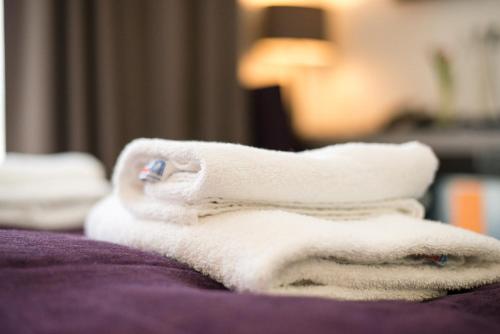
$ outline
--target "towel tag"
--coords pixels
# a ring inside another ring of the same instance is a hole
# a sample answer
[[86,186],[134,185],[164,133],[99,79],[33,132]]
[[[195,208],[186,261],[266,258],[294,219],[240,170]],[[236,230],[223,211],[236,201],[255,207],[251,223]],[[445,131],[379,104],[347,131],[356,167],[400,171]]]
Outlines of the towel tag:
[[446,255],[428,255],[430,256],[425,256],[426,259],[430,261],[436,265],[440,267],[444,267],[446,264],[448,260],[448,256]]
[[149,182],[153,183],[161,181],[166,169],[167,163],[166,161],[160,159],[156,159],[151,161],[145,165],[142,169],[139,174],[139,179],[144,182]]

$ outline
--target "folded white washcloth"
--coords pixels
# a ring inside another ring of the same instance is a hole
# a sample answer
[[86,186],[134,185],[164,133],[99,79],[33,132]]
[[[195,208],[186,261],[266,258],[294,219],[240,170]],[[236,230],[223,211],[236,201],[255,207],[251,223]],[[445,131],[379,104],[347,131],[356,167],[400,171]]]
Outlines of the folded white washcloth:
[[105,171],[100,161],[88,154],[77,152],[66,152],[68,153],[46,154],[34,154],[12,153],[7,154],[5,160],[0,166],[0,185],[5,186],[11,184],[15,185],[22,183],[37,182],[41,180],[50,180],[63,181],[67,179],[72,180],[76,178],[83,179],[105,179]]
[[118,197],[136,217],[187,224],[196,223],[199,218],[237,210],[278,208],[297,213],[331,219],[358,219],[391,212],[399,212],[421,218],[424,210],[415,199],[421,197],[432,181],[438,164],[436,157],[428,147],[415,142],[400,145],[355,143],[330,146],[325,148],[297,153],[272,151],[233,144],[197,142],[184,142],[155,139],[138,139],[129,144],[121,154],[116,165],[113,179]]
[[2,206],[0,210],[0,226],[5,226],[19,228],[45,230],[65,230],[82,229],[85,219],[89,212],[95,204],[96,200],[91,201],[86,201],[39,205],[35,204],[19,206]]
[[13,153],[7,154],[6,160],[0,167],[0,225],[15,227],[46,229],[66,229],[82,227],[86,215],[92,206],[100,199],[108,194],[111,190],[110,183],[106,180],[104,168],[98,160],[88,154],[72,152],[47,155],[36,155]]
[[138,220],[127,211],[116,197],[112,196],[99,203],[87,218],[86,233],[91,238],[113,242],[159,253],[176,259],[215,279],[231,289],[239,291],[300,295],[313,295],[355,300],[401,299],[410,300],[423,300],[444,295],[446,291],[473,287],[500,280],[500,242],[492,238],[447,225],[418,219],[400,214],[392,214],[356,221],[331,221],[278,210],[243,210],[201,218],[202,223],[188,226],[158,221]]
[[34,205],[60,206],[66,203],[83,202],[95,202],[105,196],[111,191],[111,187],[108,181],[103,178],[80,178],[76,175],[74,179],[67,177],[63,180],[51,179],[45,179],[29,180],[21,182],[8,184],[0,184],[0,210],[4,207],[16,207]]

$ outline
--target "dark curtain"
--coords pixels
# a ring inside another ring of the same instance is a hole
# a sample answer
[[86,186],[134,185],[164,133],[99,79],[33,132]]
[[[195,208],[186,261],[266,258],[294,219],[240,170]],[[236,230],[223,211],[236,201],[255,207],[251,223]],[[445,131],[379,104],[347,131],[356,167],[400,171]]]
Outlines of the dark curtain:
[[247,142],[247,125],[242,94],[236,82],[236,0],[5,0],[6,38],[7,118],[7,150],[37,153],[76,150],[91,152],[104,161],[110,168],[124,144],[136,137],[159,137],[175,139],[193,139]]

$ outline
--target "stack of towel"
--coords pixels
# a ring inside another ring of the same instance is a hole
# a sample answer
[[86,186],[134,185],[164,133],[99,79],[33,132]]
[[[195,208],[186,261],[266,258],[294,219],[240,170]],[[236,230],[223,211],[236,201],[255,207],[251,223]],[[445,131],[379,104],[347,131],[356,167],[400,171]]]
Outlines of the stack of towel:
[[109,182],[105,178],[105,170],[99,161],[89,155],[77,152],[48,155],[33,155],[14,153],[9,153],[0,168],[0,225],[14,227],[41,229],[73,229],[82,227],[86,216],[94,204],[110,192]]
[[468,288],[500,280],[500,242],[495,239],[440,223],[423,220],[424,210],[416,199],[422,196],[433,180],[438,162],[432,151],[418,142],[399,145],[375,144],[345,144],[297,153],[270,151],[232,144],[170,141],[157,139],[139,139],[128,145],[119,157],[113,178],[115,189],[114,194],[98,204],[87,218],[86,233],[90,237],[131,246],[172,257],[221,282],[230,289],[253,292],[318,296],[357,300],[399,299],[422,300],[442,296],[449,290]]

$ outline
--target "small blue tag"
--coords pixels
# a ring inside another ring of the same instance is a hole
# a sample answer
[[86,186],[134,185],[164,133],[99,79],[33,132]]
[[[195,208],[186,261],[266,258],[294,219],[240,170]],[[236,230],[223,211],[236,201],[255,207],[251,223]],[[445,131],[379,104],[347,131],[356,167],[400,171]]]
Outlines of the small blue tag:
[[165,171],[166,165],[166,161],[158,159],[157,160],[153,160],[146,164],[140,172],[139,175],[139,179],[144,182],[156,182],[161,181],[161,179]]

